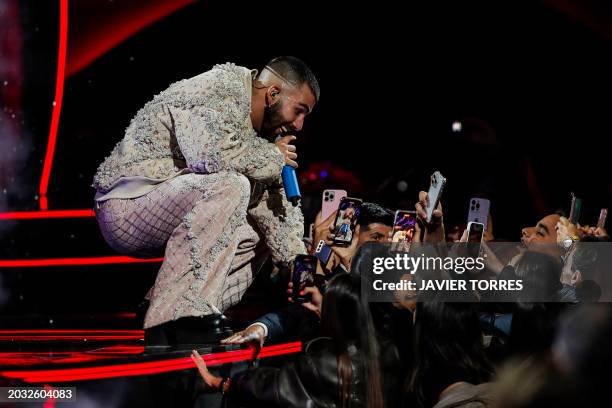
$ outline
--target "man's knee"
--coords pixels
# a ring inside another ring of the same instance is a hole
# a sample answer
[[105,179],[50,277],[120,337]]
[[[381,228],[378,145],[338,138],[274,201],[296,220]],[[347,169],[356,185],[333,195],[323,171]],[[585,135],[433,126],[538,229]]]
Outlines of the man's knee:
[[228,172],[224,178],[229,184],[242,191],[250,192],[251,187],[250,182],[248,178],[242,174],[234,172]]

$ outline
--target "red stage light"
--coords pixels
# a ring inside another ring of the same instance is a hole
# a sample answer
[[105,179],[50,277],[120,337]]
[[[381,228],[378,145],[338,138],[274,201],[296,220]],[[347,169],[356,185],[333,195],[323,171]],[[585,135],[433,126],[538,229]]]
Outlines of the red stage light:
[[15,220],[38,219],[63,218],[95,217],[94,211],[90,209],[83,209],[79,210],[63,210],[41,211],[8,212],[0,213],[0,220]]
[[41,210],[48,210],[48,202],[46,197],[56,143],[63,97],[66,61],[68,23],[68,0],[60,0],[60,16],[59,39],[55,97],[53,104],[52,118],[50,128],[47,148],[45,156],[42,175],[39,189],[40,199],[39,205]]
[[[104,366],[68,369],[20,371],[8,371],[0,372],[1,376],[8,378],[17,379],[30,383],[53,383],[77,381],[156,374],[160,373],[194,368],[195,364],[190,357],[185,357],[167,360],[151,362],[120,364],[109,366]],[[237,350],[203,355],[204,360],[211,366],[226,364],[233,362],[250,360],[252,354],[252,350]],[[295,342],[274,346],[264,347],[260,354],[260,358],[284,355],[302,351],[301,342]]]
[[92,265],[115,264],[144,263],[151,263],[162,262],[164,258],[139,259],[126,256],[109,256],[105,257],[75,258],[59,258],[49,259],[27,260],[0,260],[0,268],[37,267],[62,266],[73,266]]

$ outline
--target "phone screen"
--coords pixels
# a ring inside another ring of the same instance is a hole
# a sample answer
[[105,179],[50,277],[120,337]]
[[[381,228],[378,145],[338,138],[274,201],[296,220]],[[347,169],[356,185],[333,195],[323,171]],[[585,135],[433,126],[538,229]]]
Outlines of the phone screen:
[[416,222],[416,211],[408,211],[398,210],[395,215],[393,230],[391,250],[397,252],[404,252],[408,251],[410,247],[409,244],[413,241],[414,237]]
[[484,224],[480,223],[471,223],[470,225],[470,229],[468,232],[468,242],[471,243],[479,243],[482,241],[484,230]]
[[416,213],[413,211],[397,211],[395,217],[393,229],[393,235],[392,242],[412,242],[414,235],[415,228],[416,222]]
[[468,236],[468,240],[467,244],[469,256],[475,258],[479,256],[481,249],[481,245],[484,233],[484,224],[480,223],[473,222],[469,223]]
[[314,285],[314,276],[316,272],[318,258],[310,255],[299,255],[295,258],[292,278],[293,288],[293,299],[297,302],[305,302],[307,299],[299,293],[306,287]]
[[338,212],[334,224],[334,243],[341,244],[350,244],[353,238],[355,227],[356,227],[360,211],[361,203],[361,199],[345,198],[339,203]]

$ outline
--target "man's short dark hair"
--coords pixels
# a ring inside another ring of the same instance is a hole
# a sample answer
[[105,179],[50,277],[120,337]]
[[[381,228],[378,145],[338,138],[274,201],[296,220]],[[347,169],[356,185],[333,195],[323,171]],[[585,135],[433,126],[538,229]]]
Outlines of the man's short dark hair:
[[358,222],[361,228],[368,228],[369,224],[378,223],[388,226],[393,226],[394,220],[394,213],[390,210],[383,207],[377,204],[369,202],[362,202],[361,209],[359,215]]
[[596,249],[596,245],[590,244],[593,242],[597,242],[597,240],[592,240],[588,238],[576,244],[573,255],[571,267],[572,271],[579,271],[583,274],[583,279],[591,279],[597,268],[598,254]]
[[270,67],[275,72],[294,85],[299,86],[306,83],[315,97],[316,101],[318,101],[320,97],[320,88],[317,80],[310,68],[301,60],[295,57],[289,56],[282,56],[280,57],[276,57],[266,64],[266,67]]

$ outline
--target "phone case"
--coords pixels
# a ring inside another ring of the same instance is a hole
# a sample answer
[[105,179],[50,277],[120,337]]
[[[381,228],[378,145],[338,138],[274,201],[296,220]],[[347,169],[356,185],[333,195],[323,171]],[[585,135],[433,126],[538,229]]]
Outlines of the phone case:
[[326,266],[332,253],[331,248],[330,248],[326,245],[324,240],[320,240],[315,250],[315,251],[314,255],[321,261],[322,265]]
[[431,223],[433,212],[437,206],[441,196],[446,180],[439,171],[435,171],[431,177],[430,185],[428,193],[429,203],[425,208],[427,216],[426,221]]
[[347,191],[343,190],[325,189],[322,194],[322,199],[321,222],[325,220],[338,209],[339,204],[342,199],[347,196]]
[[570,222],[575,225],[578,223],[581,211],[582,201],[581,199],[577,197],[572,193],[572,197],[571,204],[569,219]]
[[476,222],[484,224],[485,231],[487,228],[489,211],[490,209],[490,201],[487,199],[475,197],[470,199],[470,202],[468,214],[468,223],[472,222]]
[[597,225],[598,228],[604,228],[605,226],[608,210],[607,208],[602,208],[600,212],[600,214]]

